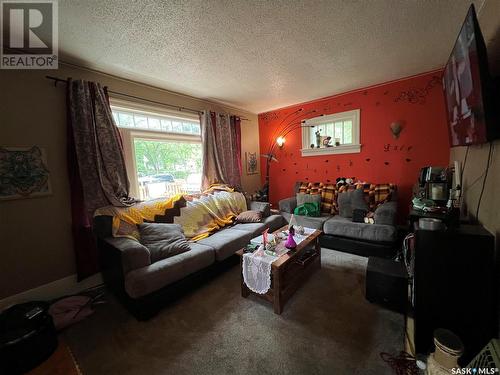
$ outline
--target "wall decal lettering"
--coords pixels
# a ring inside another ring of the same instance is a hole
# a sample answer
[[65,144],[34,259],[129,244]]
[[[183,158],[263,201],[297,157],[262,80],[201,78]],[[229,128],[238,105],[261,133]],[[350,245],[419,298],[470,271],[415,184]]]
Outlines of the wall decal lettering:
[[409,152],[413,147],[413,146],[400,145],[387,143],[388,144],[384,144],[384,152],[395,151],[405,151]]

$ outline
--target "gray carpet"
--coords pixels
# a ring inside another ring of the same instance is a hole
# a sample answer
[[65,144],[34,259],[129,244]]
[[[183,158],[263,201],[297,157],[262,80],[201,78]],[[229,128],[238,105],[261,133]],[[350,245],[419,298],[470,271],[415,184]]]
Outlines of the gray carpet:
[[403,315],[387,311],[364,300],[364,274],[368,259],[323,248],[322,253],[322,269],[312,276],[287,304],[281,316],[275,315],[271,305],[254,297],[245,299],[240,296],[239,267],[236,266],[163,310],[154,318],[146,322],[138,322],[110,297],[108,305],[100,306],[94,315],[66,330],[66,339],[84,375],[99,374],[353,374],[391,374],[391,369],[378,357],[381,351],[397,354],[403,347]]

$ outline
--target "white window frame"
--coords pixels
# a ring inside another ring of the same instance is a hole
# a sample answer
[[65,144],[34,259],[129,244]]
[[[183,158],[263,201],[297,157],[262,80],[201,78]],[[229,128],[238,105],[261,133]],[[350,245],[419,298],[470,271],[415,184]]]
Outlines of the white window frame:
[[[302,156],[312,156],[334,154],[341,154],[358,153],[361,151],[360,134],[360,109],[359,109],[317,117],[305,120],[302,125],[302,147],[301,152]],[[315,140],[311,140],[310,133],[310,126],[317,126],[338,121],[345,121],[347,120],[352,121],[352,143],[348,144],[342,144],[339,146],[315,148],[311,148],[310,145],[316,143]]]
[[[202,144],[201,134],[188,134],[124,127],[118,127],[123,143],[125,164],[129,178],[131,195],[140,198],[140,193],[138,175],[138,170],[136,162],[136,157],[134,143],[135,139],[156,141],[175,142],[193,143]],[[110,97],[110,105],[112,109],[127,111],[139,112],[145,116],[149,115],[153,116],[162,115],[181,120],[188,120],[192,122],[199,122],[199,117],[195,114],[174,111],[158,106],[152,106],[116,98]]]

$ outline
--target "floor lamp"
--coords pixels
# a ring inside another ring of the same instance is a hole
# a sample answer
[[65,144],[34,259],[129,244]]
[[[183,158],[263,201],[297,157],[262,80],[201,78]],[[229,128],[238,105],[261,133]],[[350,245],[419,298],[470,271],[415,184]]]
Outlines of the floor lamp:
[[266,172],[264,185],[257,193],[257,200],[267,202],[269,201],[270,171],[271,162],[278,162],[275,153],[276,147],[281,148],[283,147],[286,140],[286,136],[293,131],[303,128],[305,123],[303,117],[316,112],[316,110],[312,110],[304,113],[302,107],[286,116],[278,125],[271,138],[267,152],[261,155],[266,161]]

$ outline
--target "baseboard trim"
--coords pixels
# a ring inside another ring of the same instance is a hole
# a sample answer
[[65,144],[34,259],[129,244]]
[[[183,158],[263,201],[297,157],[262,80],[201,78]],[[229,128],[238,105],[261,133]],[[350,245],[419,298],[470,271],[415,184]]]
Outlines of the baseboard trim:
[[0,311],[12,305],[19,303],[36,300],[50,300],[67,295],[75,294],[87,289],[94,287],[103,283],[102,274],[98,273],[80,282],[77,281],[77,275],[75,274],[69,276],[20,293],[10,296],[0,300]]

